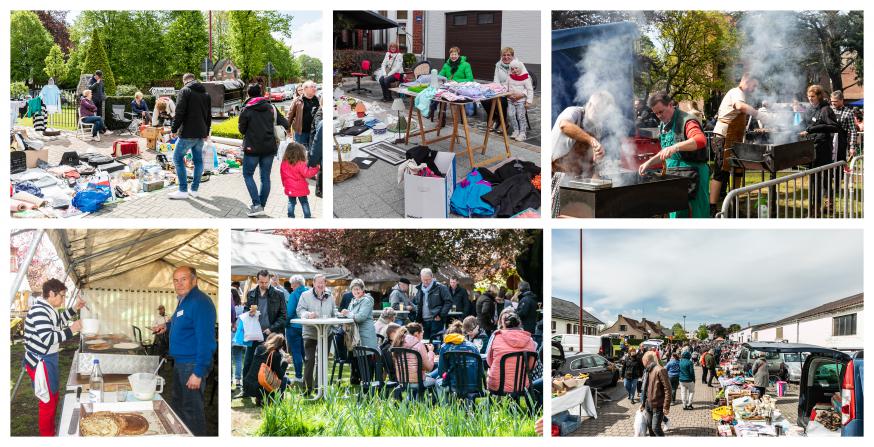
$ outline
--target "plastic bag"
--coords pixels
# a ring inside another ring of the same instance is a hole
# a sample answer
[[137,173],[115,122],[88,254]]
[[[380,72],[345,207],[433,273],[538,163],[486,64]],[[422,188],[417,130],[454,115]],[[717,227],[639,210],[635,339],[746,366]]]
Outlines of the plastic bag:
[[279,142],[277,150],[276,159],[276,160],[280,162],[284,159],[284,154],[289,144],[292,140],[287,138]]
[[647,414],[644,410],[639,409],[635,415],[634,424],[634,437],[642,437],[647,435],[648,431],[649,418]]
[[99,210],[102,206],[112,195],[111,190],[109,187],[101,185],[89,185],[89,187],[76,193],[72,201],[72,205],[76,208],[84,212],[93,212]]

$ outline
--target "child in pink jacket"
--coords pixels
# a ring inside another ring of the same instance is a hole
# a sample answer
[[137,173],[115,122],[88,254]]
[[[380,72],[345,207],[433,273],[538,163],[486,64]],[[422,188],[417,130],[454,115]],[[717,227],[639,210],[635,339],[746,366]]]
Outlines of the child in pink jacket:
[[285,192],[289,200],[287,217],[294,218],[294,214],[296,202],[300,202],[303,212],[305,218],[311,218],[311,213],[308,201],[309,189],[307,179],[316,176],[320,170],[320,166],[308,167],[306,157],[306,147],[301,144],[295,142],[291,142],[286,149],[283,158],[280,169],[281,179]]

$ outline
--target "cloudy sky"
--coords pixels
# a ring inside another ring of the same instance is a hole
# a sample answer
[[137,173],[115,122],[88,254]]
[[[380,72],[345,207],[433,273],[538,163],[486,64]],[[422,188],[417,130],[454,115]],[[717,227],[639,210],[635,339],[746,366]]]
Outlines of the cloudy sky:
[[[583,234],[584,270],[584,309],[611,325],[618,314],[660,322],[669,327],[686,317],[686,329],[690,330],[701,323],[741,324],[770,322],[822,304],[862,292],[862,231],[831,230],[815,231],[793,230],[591,230]],[[552,296],[577,302],[579,293],[579,230],[553,230]]]

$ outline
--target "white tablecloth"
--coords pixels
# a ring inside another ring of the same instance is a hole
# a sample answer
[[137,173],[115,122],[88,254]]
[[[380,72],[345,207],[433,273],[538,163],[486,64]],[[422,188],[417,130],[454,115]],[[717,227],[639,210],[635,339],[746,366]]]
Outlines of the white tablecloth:
[[552,398],[551,405],[552,415],[569,410],[575,407],[579,407],[581,412],[580,416],[597,418],[597,412],[591,390],[590,386],[582,386],[574,389],[561,396]]

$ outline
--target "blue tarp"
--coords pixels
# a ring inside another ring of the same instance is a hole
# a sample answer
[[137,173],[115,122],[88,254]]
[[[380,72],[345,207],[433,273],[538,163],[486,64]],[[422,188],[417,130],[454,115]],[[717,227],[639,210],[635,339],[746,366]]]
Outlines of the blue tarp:
[[849,106],[860,107],[864,107],[864,99],[861,99],[848,103]]
[[577,103],[575,83],[582,75],[585,69],[580,63],[586,55],[586,48],[593,42],[608,39],[619,39],[621,43],[610,55],[608,60],[598,62],[611,65],[617,69],[609,71],[620,74],[620,83],[628,88],[610,92],[629,118],[633,118],[633,78],[635,58],[634,50],[638,36],[637,26],[629,22],[621,22],[552,31],[552,121],[553,125],[558,115],[566,108]]

